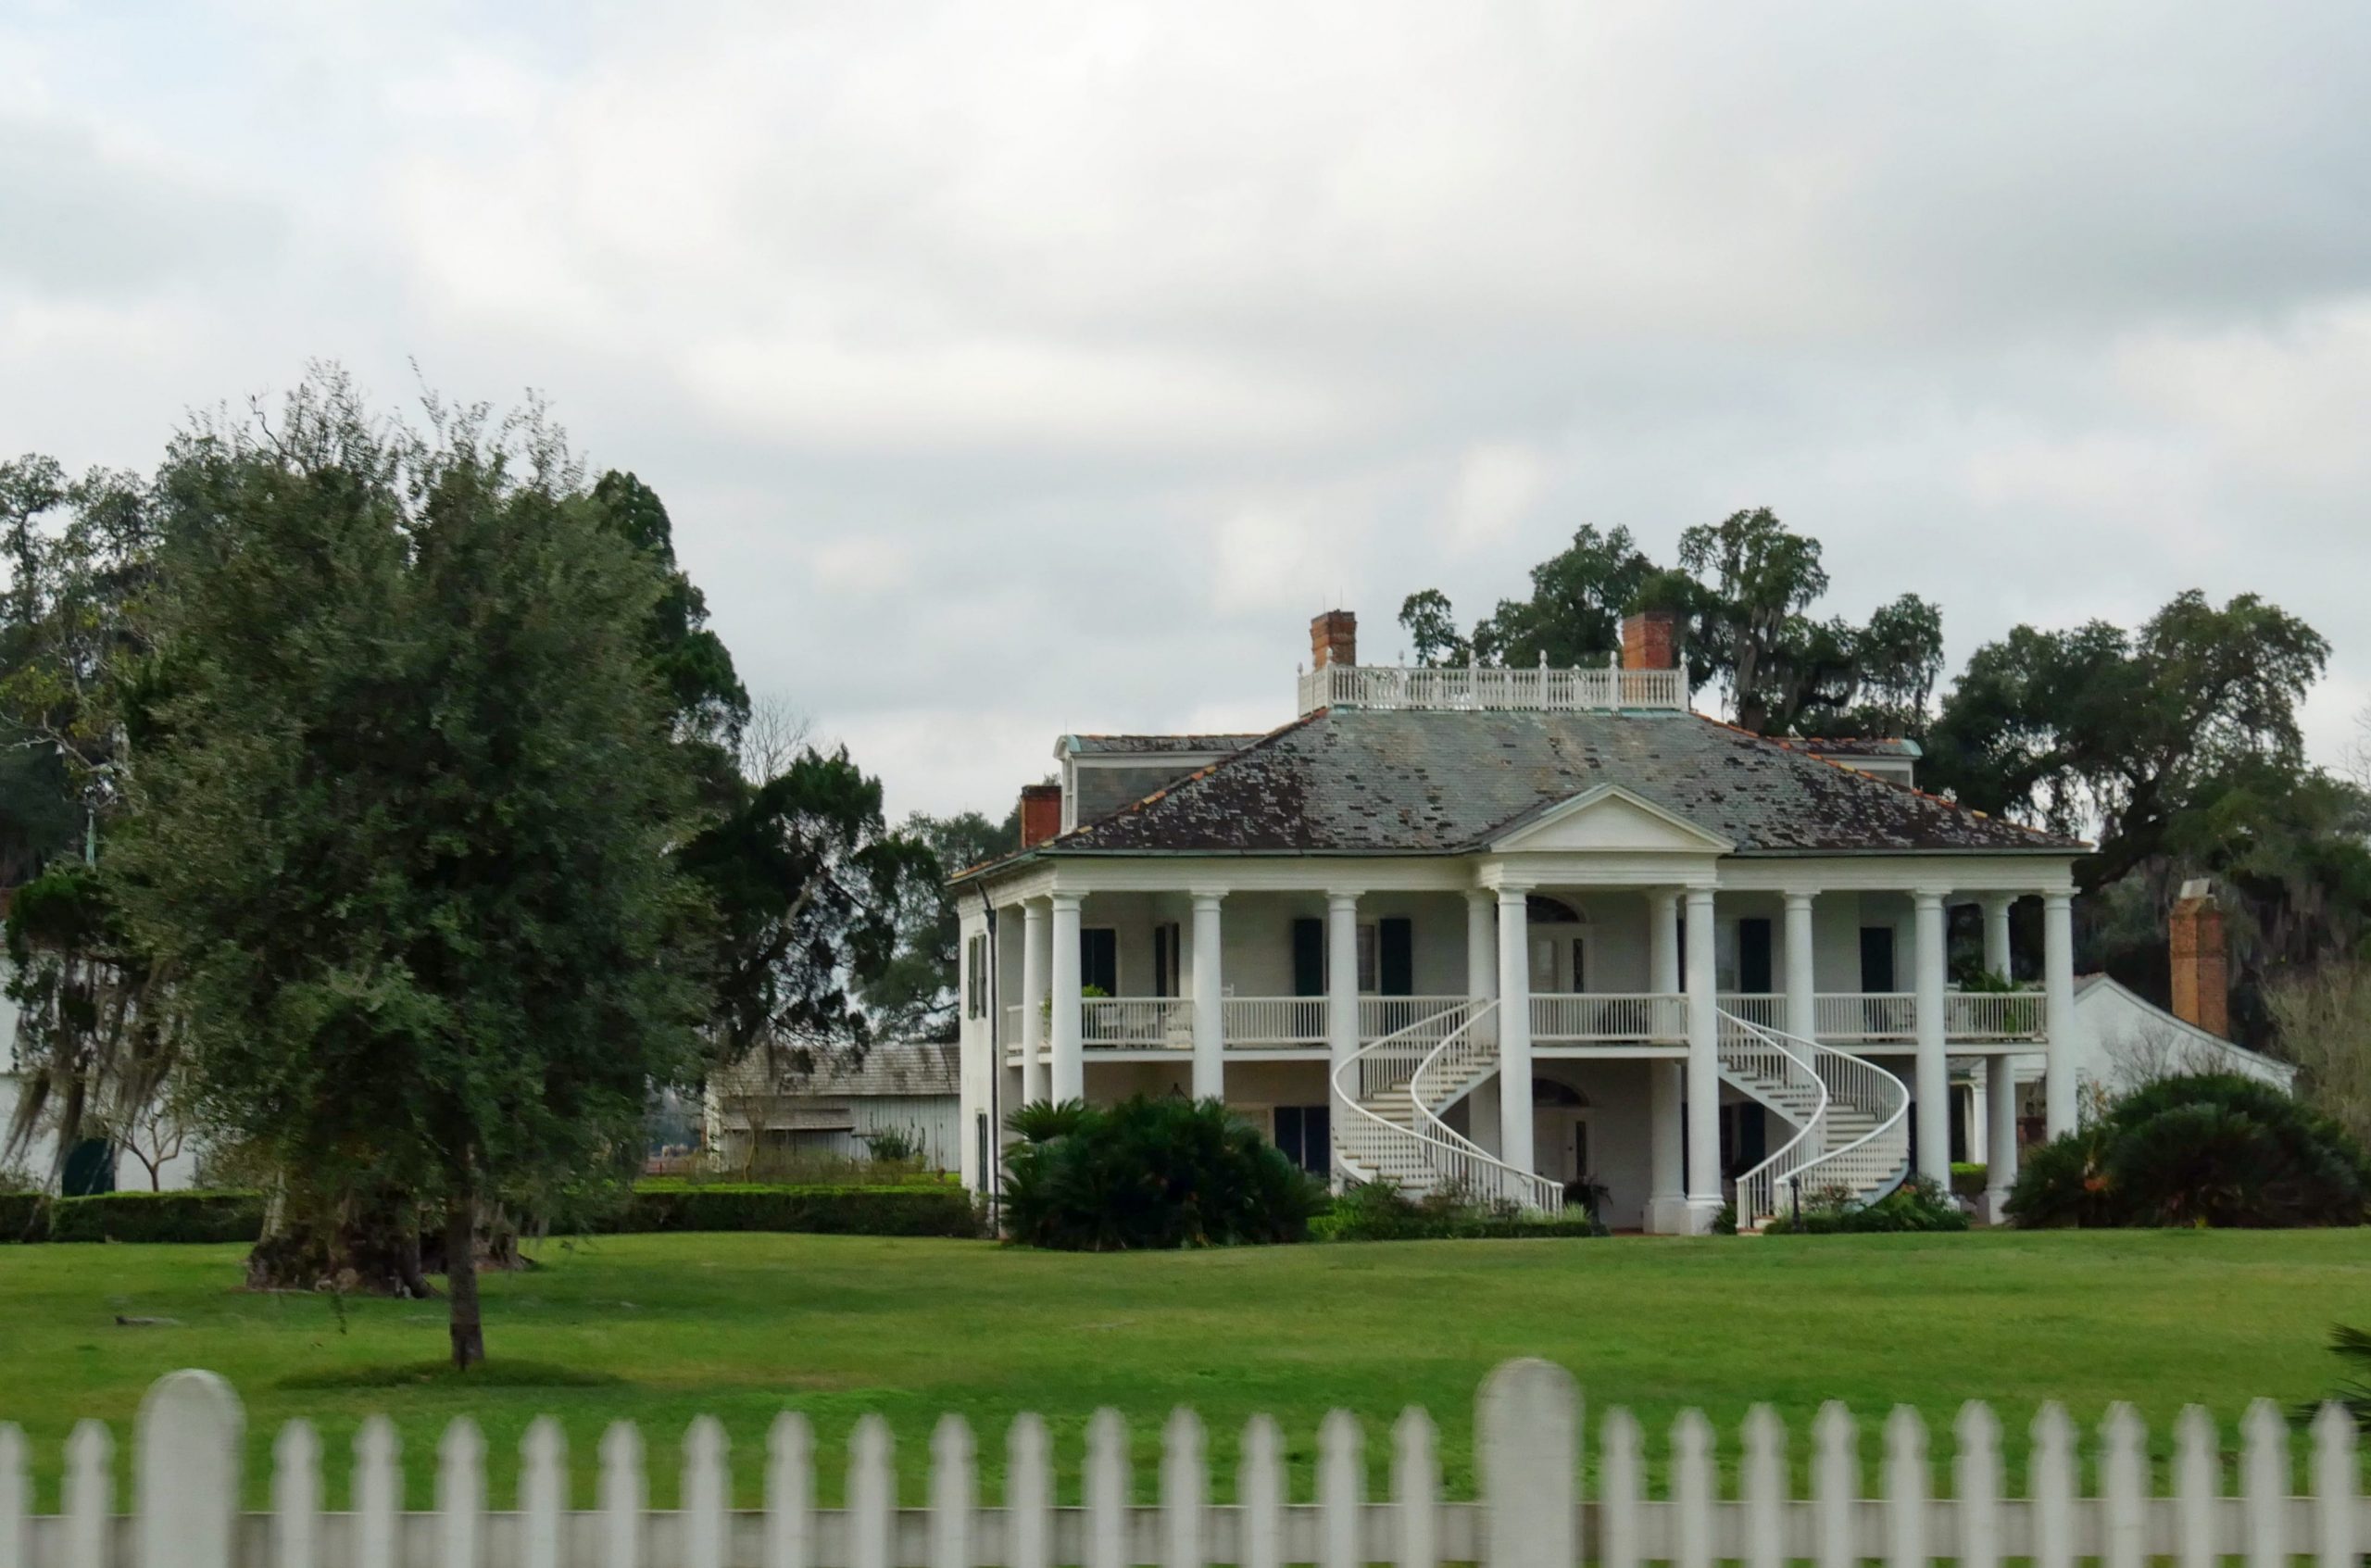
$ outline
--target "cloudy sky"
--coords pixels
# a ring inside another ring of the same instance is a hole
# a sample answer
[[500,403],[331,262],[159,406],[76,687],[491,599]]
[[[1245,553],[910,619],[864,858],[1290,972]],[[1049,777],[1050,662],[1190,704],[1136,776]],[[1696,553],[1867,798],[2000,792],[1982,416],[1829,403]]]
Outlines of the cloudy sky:
[[2319,626],[2338,654],[2308,712],[2316,751],[2335,759],[2371,684],[2371,10],[2360,5],[1812,6],[897,4],[90,6],[0,0],[0,448],[144,468],[185,409],[284,389],[312,357],[340,359],[391,402],[418,385],[503,401],[539,388],[596,463],[633,468],[659,490],[749,685],[798,707],[884,776],[895,809],[1002,808],[1065,729],[1266,727],[1288,718],[1310,615],[1334,604],[1361,611],[1369,660],[1397,655],[1399,600],[1436,584],[1470,618],[1587,521],[1629,527],[1662,556],[1683,527],[1760,503],[1824,540],[1842,613],[1913,589],[1942,603],[1954,659],[2016,621],[2136,621],[2177,590],[2261,591]]

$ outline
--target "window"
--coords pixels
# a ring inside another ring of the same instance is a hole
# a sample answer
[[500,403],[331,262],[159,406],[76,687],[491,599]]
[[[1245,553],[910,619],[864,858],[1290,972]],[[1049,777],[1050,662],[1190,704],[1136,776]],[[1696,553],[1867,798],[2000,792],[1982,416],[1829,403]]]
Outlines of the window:
[[987,983],[987,937],[983,934],[969,937],[964,951],[964,981],[965,1016],[969,1019],[982,1019],[988,1015]]
[[1374,995],[1379,990],[1379,950],[1376,926],[1362,922],[1356,929],[1357,949],[1358,991],[1363,995]]
[[1154,925],[1152,932],[1154,965],[1153,996],[1164,997],[1181,997],[1181,931],[1178,922],[1161,922]]
[[1082,988],[1096,987],[1106,997],[1119,996],[1116,930],[1110,927],[1082,928],[1080,935]]
[[1278,1106],[1273,1110],[1274,1145],[1305,1171],[1321,1176],[1326,1174],[1330,1167],[1330,1107],[1323,1105],[1304,1106]]

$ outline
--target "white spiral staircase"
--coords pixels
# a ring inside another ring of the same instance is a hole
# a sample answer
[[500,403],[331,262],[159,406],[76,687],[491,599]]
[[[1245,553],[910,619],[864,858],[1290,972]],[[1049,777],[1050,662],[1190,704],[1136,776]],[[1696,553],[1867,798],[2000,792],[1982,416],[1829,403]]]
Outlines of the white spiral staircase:
[[[1510,1202],[1524,1210],[1554,1213],[1563,1207],[1561,1184],[1506,1163],[1447,1124],[1441,1114],[1499,1070],[1496,999],[1474,998],[1427,1015],[1353,1053],[1332,1073],[1337,1165],[1354,1182],[1386,1181],[1414,1197],[1455,1189],[1483,1202]],[[1737,1181],[1736,1198],[1739,1229],[1756,1229],[1800,1195],[1806,1199],[1836,1190],[1854,1201],[1871,1201],[1897,1186],[1907,1166],[1907,1089],[1899,1079],[1864,1059],[1720,1012],[1717,1060],[1723,1080],[1786,1119],[1794,1135]]]

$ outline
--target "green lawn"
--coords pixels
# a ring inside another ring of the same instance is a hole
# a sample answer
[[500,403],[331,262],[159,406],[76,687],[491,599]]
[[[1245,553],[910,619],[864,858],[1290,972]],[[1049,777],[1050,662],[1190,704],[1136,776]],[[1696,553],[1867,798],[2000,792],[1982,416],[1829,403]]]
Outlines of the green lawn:
[[[2356,1233],[2149,1233],[1347,1245],[1125,1256],[1058,1255],[940,1240],[759,1235],[634,1236],[546,1247],[541,1270],[487,1281],[489,1366],[468,1384],[407,1374],[444,1350],[442,1304],[245,1294],[234,1247],[0,1247],[0,1412],[31,1436],[41,1507],[55,1508],[59,1446],[76,1417],[107,1419],[124,1443],[143,1388],[162,1371],[200,1365],[228,1375],[247,1403],[250,1493],[260,1502],[271,1431],[300,1413],[316,1421],[337,1455],[366,1411],[388,1410],[401,1424],[413,1505],[426,1507],[435,1432],[463,1411],[485,1425],[498,1468],[493,1498],[507,1506],[519,1434],[534,1413],[556,1412],[567,1425],[583,1507],[598,1430],[615,1417],[641,1422],[651,1445],[654,1502],[671,1502],[677,1438],[695,1412],[715,1411],[729,1427],[740,1494],[755,1502],[766,1424],[785,1404],[808,1411],[834,1456],[857,1413],[878,1409],[894,1423],[910,1497],[918,1501],[927,1433],[943,1410],[973,1421],[987,1478],[999,1474],[1004,1423],[1024,1408],[1047,1414],[1071,1469],[1088,1412],[1107,1402],[1127,1414],[1136,1437],[1139,1487],[1151,1496],[1157,1424],[1174,1404],[1193,1403],[1211,1425],[1214,1474],[1231,1488],[1236,1432],[1261,1409],[1283,1420],[1304,1488],[1319,1416],[1337,1404],[1365,1413],[1378,1486],[1388,1418],[1413,1401],[1441,1421],[1450,1488],[1470,1494],[1470,1408],[1476,1381],[1504,1357],[1542,1354],[1573,1369],[1595,1413],[1616,1402],[1637,1411],[1655,1446],[1680,1407],[1706,1408],[1733,1448],[1735,1424],[1753,1400],[1774,1401],[1799,1436],[1821,1399],[1840,1397],[1870,1418],[1909,1401],[1941,1429],[1963,1399],[1992,1399],[2008,1425],[2020,1474],[2025,1424],[2044,1399],[2058,1398],[2088,1427],[2119,1397],[2139,1404],[2164,1454],[2170,1420],[2184,1402],[2204,1402],[2229,1428],[2253,1395],[2292,1403],[2324,1393],[2339,1371],[2323,1344],[2334,1321],[2371,1322],[2371,1240]],[[176,1319],[165,1326],[119,1326],[118,1315]],[[344,1497],[344,1463],[332,1462],[332,1505]]]

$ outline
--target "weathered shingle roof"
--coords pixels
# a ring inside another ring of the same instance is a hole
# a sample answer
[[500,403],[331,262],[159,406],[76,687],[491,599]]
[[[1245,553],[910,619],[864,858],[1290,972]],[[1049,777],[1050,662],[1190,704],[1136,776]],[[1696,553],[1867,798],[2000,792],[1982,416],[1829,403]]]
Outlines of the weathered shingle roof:
[[1590,788],[1615,784],[1735,844],[1738,853],[2081,850],[2079,842],[2023,828],[1812,756],[1805,750],[1687,713],[1321,709],[1148,797],[1044,845],[1035,853],[1460,853],[1482,847],[1508,824]]
[[[960,1047],[932,1042],[879,1042],[865,1049],[860,1062],[836,1053],[816,1053],[809,1068],[802,1071],[794,1058],[781,1063],[772,1092],[796,1097],[952,1096],[960,1091]],[[733,1092],[750,1093],[768,1080],[764,1052],[756,1051],[719,1075],[720,1085]]]

